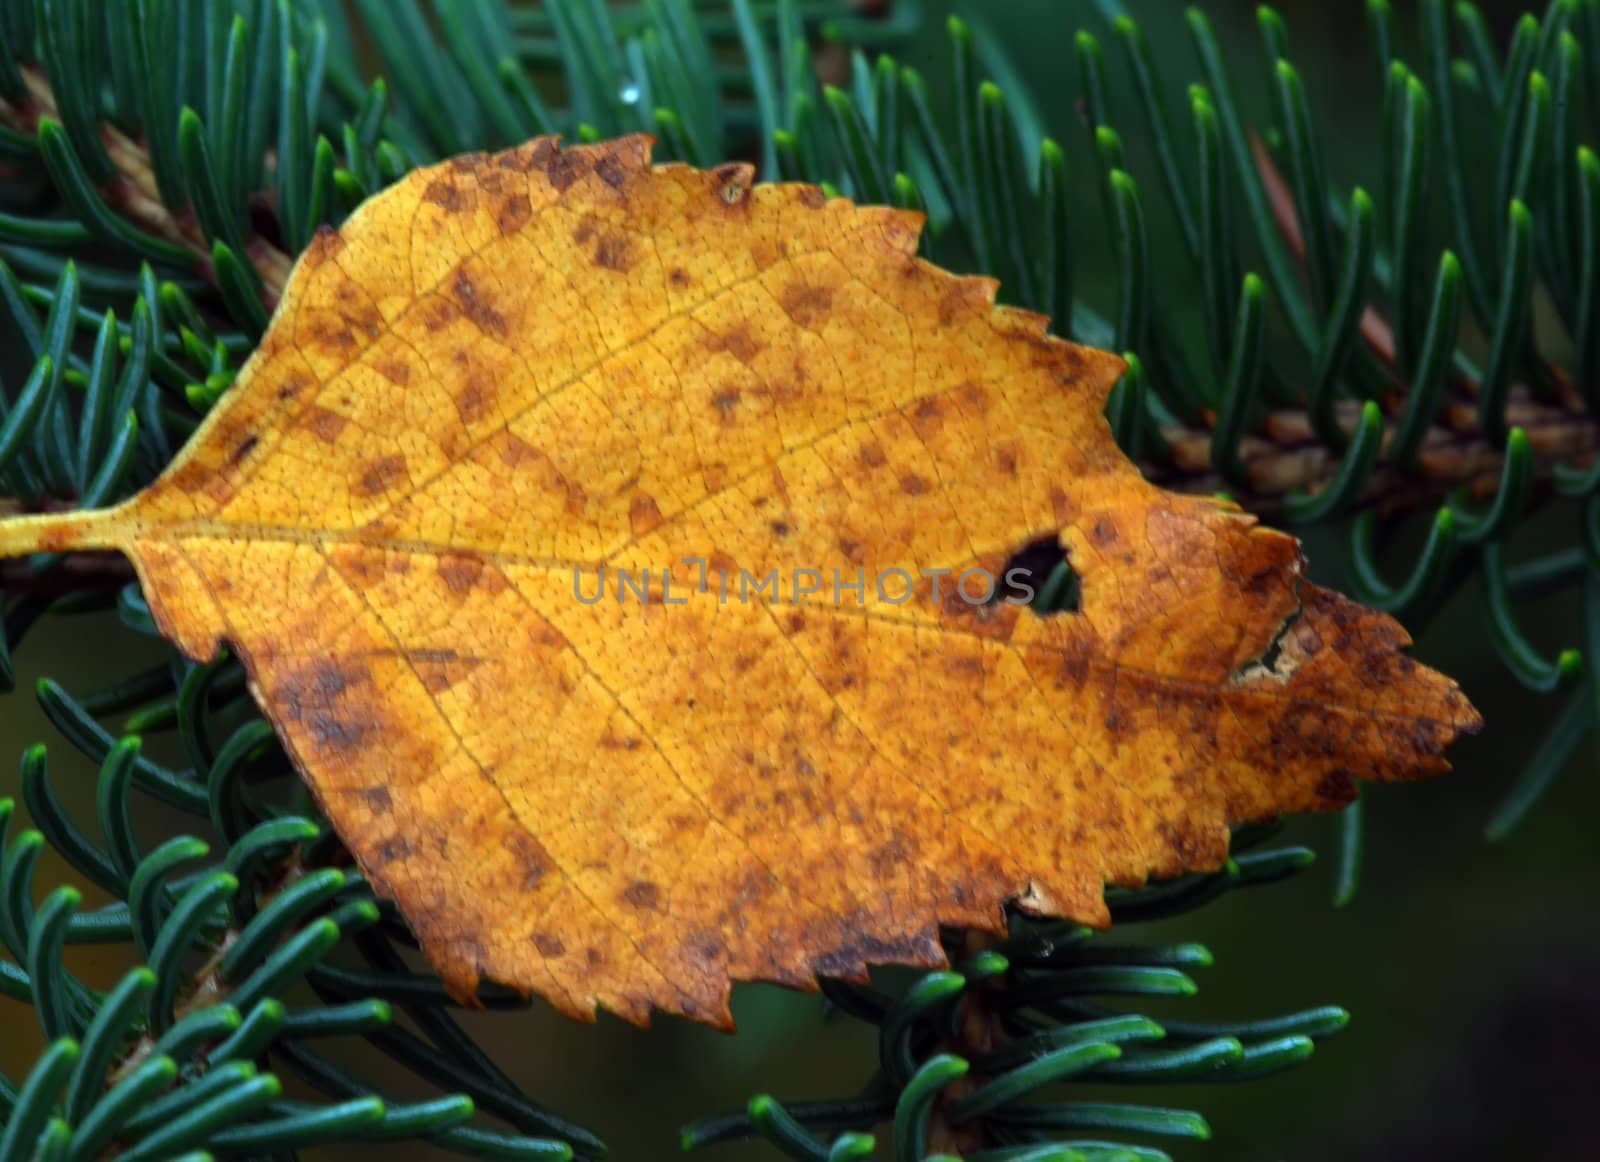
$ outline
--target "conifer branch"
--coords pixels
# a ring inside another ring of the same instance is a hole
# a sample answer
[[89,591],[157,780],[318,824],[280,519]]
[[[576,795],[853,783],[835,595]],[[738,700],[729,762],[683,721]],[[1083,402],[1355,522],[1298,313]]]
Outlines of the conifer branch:
[[[1245,510],[1270,518],[1284,513],[1286,500],[1297,491],[1317,495],[1339,472],[1343,459],[1318,441],[1304,409],[1270,412],[1258,432],[1245,435],[1238,444],[1249,487],[1239,490],[1213,469],[1213,431],[1176,425],[1162,429],[1170,447],[1170,461],[1146,464],[1146,476],[1165,487],[1197,493],[1229,491]],[[1424,438],[1413,474],[1383,463],[1375,468],[1360,501],[1388,518],[1436,505],[1462,488],[1475,500],[1493,496],[1505,467],[1506,453],[1486,439],[1469,404],[1458,402],[1447,406]],[[1525,388],[1517,388],[1506,407],[1507,424],[1525,429],[1533,452],[1540,495],[1547,495],[1558,464],[1590,464],[1600,452],[1600,423],[1587,413],[1533,399]],[[1335,411],[1343,428],[1353,430],[1362,408],[1344,402]],[[1396,425],[1392,420],[1385,425],[1384,445],[1391,443]]]
[[[1476,413],[1479,384],[1471,376],[1457,375],[1447,385],[1450,392],[1436,422],[1423,437],[1413,473],[1385,464],[1374,471],[1362,500],[1386,515],[1403,513],[1436,502],[1462,488],[1479,500],[1494,494],[1504,468],[1506,452],[1485,435]],[[1247,474],[1250,488],[1237,498],[1245,508],[1271,516],[1278,512],[1283,498],[1297,490],[1317,494],[1338,471],[1341,459],[1318,440],[1304,409],[1270,413],[1257,434],[1248,434],[1240,441],[1239,456]],[[1554,399],[1541,402],[1524,382],[1511,387],[1505,414],[1505,426],[1522,428],[1529,436],[1539,484],[1549,485],[1558,464],[1588,466],[1600,452],[1600,416],[1590,413],[1564,370],[1553,367]],[[1170,467],[1156,466],[1152,478],[1193,491],[1220,490],[1227,486],[1220,476],[1208,473],[1212,460],[1211,435],[1205,431],[1177,426],[1165,430],[1172,454]],[[1304,265],[1306,249],[1292,192],[1259,135],[1251,134],[1251,152],[1272,209],[1274,221],[1295,259]],[[1392,375],[1397,363],[1392,326],[1375,307],[1367,306],[1361,314],[1360,338]],[[1354,430],[1361,407],[1348,402],[1336,409],[1341,429]],[[1396,378],[1385,401],[1397,415],[1410,388]],[[1382,447],[1391,445],[1397,422],[1387,421]]]
[[[212,251],[192,209],[172,210],[161,199],[147,145],[108,122],[100,126],[100,135],[117,175],[98,191],[113,210],[156,237],[187,249],[194,255],[194,273],[213,283],[216,279]],[[53,90],[41,67],[25,64],[20,70],[27,88],[27,98],[13,103],[0,99],[0,124],[31,137],[38,136],[41,119],[59,117]],[[276,305],[292,269],[294,258],[257,232],[252,232],[246,243],[247,252],[261,279],[263,304],[269,311]]]

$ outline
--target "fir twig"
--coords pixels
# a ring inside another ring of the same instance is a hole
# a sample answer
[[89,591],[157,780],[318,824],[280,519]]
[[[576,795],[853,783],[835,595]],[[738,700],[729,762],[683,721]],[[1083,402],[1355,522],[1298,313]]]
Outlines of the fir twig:
[[[193,254],[193,272],[211,282],[216,280],[213,252],[192,209],[174,213],[162,200],[147,146],[107,122],[100,126],[101,139],[114,168],[112,176],[98,190],[108,205],[135,225],[158,238],[175,244]],[[52,84],[39,66],[23,65],[20,71],[26,86],[26,96],[16,101],[0,100],[0,123],[31,138],[38,137],[41,121],[60,119]],[[253,233],[246,243],[246,251],[261,280],[263,302],[269,311],[281,296],[293,265],[293,258],[260,235]]]

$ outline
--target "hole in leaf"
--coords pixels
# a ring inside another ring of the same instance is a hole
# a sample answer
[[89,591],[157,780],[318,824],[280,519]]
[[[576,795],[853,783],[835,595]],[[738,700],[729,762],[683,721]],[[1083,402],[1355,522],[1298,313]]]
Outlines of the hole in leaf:
[[1282,653],[1285,638],[1292,627],[1301,615],[1301,610],[1295,609],[1284,622],[1259,660],[1259,666],[1265,671],[1276,673]]
[[1232,682],[1241,683],[1261,678],[1270,678],[1284,683],[1292,677],[1299,664],[1298,660],[1288,660],[1283,657],[1284,646],[1291,631],[1304,614],[1304,605],[1301,593],[1302,580],[1297,577],[1295,588],[1296,608],[1289,613],[1260,657],[1239,667],[1232,675]]
[[1080,580],[1054,534],[1031,542],[1015,553],[1007,562],[996,589],[994,600],[1028,605],[1039,616],[1080,612]]

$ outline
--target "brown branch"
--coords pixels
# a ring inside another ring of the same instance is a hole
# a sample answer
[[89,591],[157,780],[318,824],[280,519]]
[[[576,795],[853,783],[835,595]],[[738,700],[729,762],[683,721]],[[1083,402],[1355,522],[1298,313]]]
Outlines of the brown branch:
[[[1505,453],[1486,438],[1476,418],[1477,383],[1459,377],[1437,420],[1423,440],[1415,474],[1381,464],[1369,482],[1365,499],[1385,511],[1401,511],[1429,504],[1463,487],[1480,496],[1494,493],[1503,467]],[[1244,438],[1239,452],[1248,478],[1249,494],[1238,498],[1250,510],[1270,514],[1280,506],[1283,498],[1296,490],[1318,491],[1338,470],[1339,460],[1316,440],[1304,411],[1279,411],[1269,416],[1261,432]],[[1524,384],[1512,388],[1506,413],[1506,425],[1524,428],[1530,439],[1538,477],[1547,481],[1558,463],[1588,464],[1600,454],[1600,426],[1566,378],[1559,375],[1555,400],[1539,401]],[[1164,431],[1171,447],[1170,463],[1149,466],[1150,478],[1178,487],[1208,491],[1227,487],[1210,469],[1210,432],[1184,427]],[[1293,196],[1265,145],[1252,133],[1251,149],[1278,229],[1296,259],[1303,263],[1306,250]],[[1370,305],[1362,313],[1360,337],[1384,365],[1394,371],[1397,360],[1392,326]],[[1360,409],[1350,401],[1337,410],[1347,430],[1353,429]],[[1386,404],[1391,413],[1403,405],[1406,389],[1400,384]],[[1392,438],[1393,424],[1383,440]]]
[[[1452,403],[1424,439],[1415,474],[1380,463],[1368,483],[1364,498],[1384,513],[1404,512],[1436,503],[1460,487],[1479,497],[1493,495],[1504,467],[1504,453],[1483,436],[1472,407]],[[1268,516],[1279,511],[1286,496],[1297,491],[1317,492],[1335,475],[1341,460],[1317,441],[1304,411],[1281,411],[1268,415],[1261,433],[1244,437],[1240,450],[1249,490],[1235,497],[1249,510]],[[1557,463],[1588,464],[1600,453],[1600,425],[1561,406],[1536,402],[1520,389],[1507,407],[1506,424],[1524,428],[1529,438],[1538,479],[1549,480]],[[1205,430],[1173,427],[1163,431],[1170,445],[1170,460],[1146,466],[1146,475],[1155,482],[1193,492],[1236,491],[1211,469],[1211,434]],[[1360,407],[1351,401],[1337,410],[1347,429],[1353,429]]]
[[[209,951],[209,955],[191,979],[190,984],[177,999],[174,1009],[174,1020],[180,1020],[194,1013],[214,1008],[227,1002],[235,987],[221,976],[221,962],[243,933],[239,926],[230,924]],[[133,1074],[153,1053],[158,1039],[153,1032],[146,1032],[127,1048],[110,1072],[107,1085],[113,1087]],[[262,908],[309,872],[302,848],[296,847],[283,866],[272,886],[259,894],[257,906]],[[192,1051],[190,1060],[178,1062],[182,1067],[195,1061],[203,1062],[215,1043],[206,1043]],[[314,923],[315,915],[306,920]]]
[[[995,990],[1001,987],[999,979],[974,983],[962,994],[956,1009],[953,1037],[943,1048],[968,1062],[995,1050],[1007,1039],[998,1015],[990,1001]],[[980,1088],[989,1078],[970,1072],[948,1085],[939,1096],[930,1117],[928,1147],[929,1153],[964,1157],[994,1143],[986,1141],[981,1118],[958,1125],[949,1120],[946,1111],[951,1104]],[[1001,939],[993,934],[964,930],[960,935],[959,950],[947,943],[952,962],[959,964],[1000,943]]]
[[75,553],[67,556],[50,569],[41,573],[33,572],[28,559],[13,559],[0,562],[0,594],[37,594],[58,596],[81,592],[88,589],[118,588],[135,579],[135,573],[123,556],[110,553]]
[[[194,271],[208,281],[215,282],[211,249],[192,210],[171,211],[161,200],[147,144],[107,123],[100,126],[100,137],[118,174],[98,191],[109,207],[151,235],[189,250],[194,256]],[[41,117],[60,118],[49,81],[36,65],[22,68],[29,95],[13,103],[0,101],[0,123],[29,136],[36,136]],[[246,255],[261,277],[264,303],[270,312],[280,298],[293,264],[293,258],[256,232],[245,240]]]

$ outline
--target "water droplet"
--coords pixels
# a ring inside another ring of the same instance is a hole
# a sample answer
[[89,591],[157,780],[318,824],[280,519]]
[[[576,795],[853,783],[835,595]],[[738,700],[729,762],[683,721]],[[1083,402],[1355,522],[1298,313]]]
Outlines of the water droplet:
[[640,87],[636,84],[631,82],[625,82],[619,92],[619,97],[623,103],[630,106],[635,105],[639,102],[641,95]]

